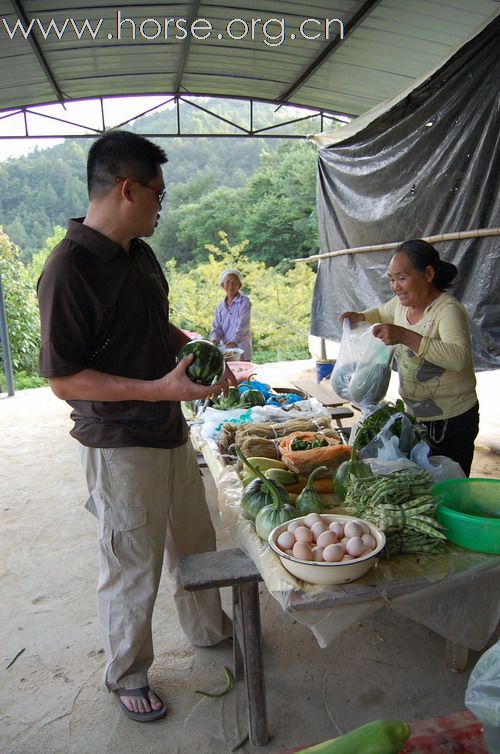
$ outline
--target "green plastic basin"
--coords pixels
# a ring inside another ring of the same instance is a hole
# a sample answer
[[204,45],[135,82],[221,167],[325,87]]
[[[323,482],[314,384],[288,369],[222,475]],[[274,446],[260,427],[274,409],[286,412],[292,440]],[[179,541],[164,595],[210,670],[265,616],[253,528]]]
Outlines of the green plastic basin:
[[436,506],[435,517],[446,529],[446,534],[449,540],[455,544],[467,549],[485,553],[500,554],[500,480],[496,479],[476,478],[463,478],[443,481],[433,485],[432,492],[440,500]]

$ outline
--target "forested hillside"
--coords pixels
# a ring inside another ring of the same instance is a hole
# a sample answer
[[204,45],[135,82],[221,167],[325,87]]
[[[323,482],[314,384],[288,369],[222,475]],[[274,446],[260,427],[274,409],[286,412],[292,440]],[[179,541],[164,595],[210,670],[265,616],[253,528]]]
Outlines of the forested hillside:
[[[156,232],[151,242],[160,260],[176,259],[179,265],[206,260],[206,243],[218,243],[219,231],[224,231],[234,243],[248,240],[247,254],[251,258],[274,265],[283,260],[317,252],[317,239],[315,205],[316,149],[306,140],[188,137],[156,140],[167,152],[169,161],[164,170],[167,187],[167,197]],[[22,261],[29,263],[33,255],[44,247],[55,226],[65,226],[67,218],[84,214],[87,201],[85,174],[86,156],[91,140],[67,140],[60,145],[0,163],[0,224],[8,236],[19,248]],[[149,133],[172,128],[172,112],[159,112],[140,120],[130,129]],[[207,114],[193,108],[185,112],[183,127],[193,134],[202,131]],[[217,106],[221,116],[242,121],[244,103],[229,101]]]

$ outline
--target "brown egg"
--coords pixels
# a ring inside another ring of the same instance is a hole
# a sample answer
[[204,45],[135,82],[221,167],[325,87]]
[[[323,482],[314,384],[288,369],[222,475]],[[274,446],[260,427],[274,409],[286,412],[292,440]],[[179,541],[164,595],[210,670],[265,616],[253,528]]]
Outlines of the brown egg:
[[316,545],[316,546],[312,548],[312,550],[313,560],[317,562],[323,562],[324,558],[323,557],[323,548]]
[[327,527],[323,522],[320,521],[316,522],[311,526],[311,530],[313,534],[315,542],[318,538],[323,532],[328,531]]
[[359,537],[362,535],[363,531],[360,525],[356,522],[352,521],[348,521],[344,527],[344,533],[346,537]]
[[344,527],[342,523],[337,521],[333,521],[335,522],[330,523],[329,527],[331,531],[332,531],[336,534],[339,541],[344,537]]
[[340,561],[343,557],[344,553],[344,549],[342,545],[337,543],[335,544],[329,544],[323,551],[323,560],[326,562],[336,562]]
[[308,527],[304,526],[299,526],[295,529],[294,534],[297,542],[301,542],[310,543],[313,541],[313,533]]
[[327,530],[320,534],[317,540],[318,545],[324,548],[328,546],[328,545],[337,544],[338,540],[336,535],[332,530]]
[[303,526],[301,521],[297,519],[292,519],[294,520],[291,520],[287,527],[287,530],[293,533],[299,526]]
[[366,548],[360,536],[354,536],[349,539],[346,544],[346,553],[356,558],[359,557]]
[[305,516],[305,517],[303,521],[304,525],[309,526],[307,527],[312,528],[313,524],[320,522],[321,522],[321,518],[319,514],[317,513],[310,513]]
[[370,534],[363,534],[361,538],[366,548],[368,548],[372,550],[375,549],[376,545],[376,541],[374,537]]
[[294,534],[288,530],[281,532],[277,539],[277,544],[280,549],[284,550],[288,550],[292,549],[294,544],[296,540]]
[[296,559],[311,561],[313,558],[312,549],[308,543],[300,541],[297,541],[293,547],[293,557],[298,558]]

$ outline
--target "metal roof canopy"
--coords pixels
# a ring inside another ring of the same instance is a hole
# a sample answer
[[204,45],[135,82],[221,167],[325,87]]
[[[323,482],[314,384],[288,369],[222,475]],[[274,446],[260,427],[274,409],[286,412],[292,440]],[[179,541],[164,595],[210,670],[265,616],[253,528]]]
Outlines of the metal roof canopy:
[[[18,123],[14,133],[8,130],[18,112],[25,123],[24,136],[44,137],[43,128],[29,128],[30,106],[112,96],[137,95],[228,97],[306,108],[320,113],[362,115],[401,92],[445,60],[500,11],[499,0],[364,0],[313,0],[309,2],[224,2],[151,3],[139,4],[128,0],[115,4],[100,1],[54,3],[49,0],[0,0],[0,117],[3,113],[0,137],[19,136]],[[61,126],[61,135],[95,135],[83,116],[70,134]]]

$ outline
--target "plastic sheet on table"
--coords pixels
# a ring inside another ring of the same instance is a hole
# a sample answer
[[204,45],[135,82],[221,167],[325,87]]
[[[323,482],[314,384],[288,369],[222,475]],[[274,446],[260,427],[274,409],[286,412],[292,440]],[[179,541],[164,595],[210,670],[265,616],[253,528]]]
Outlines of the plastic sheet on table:
[[[243,487],[234,466],[226,465],[214,441],[202,439],[195,431],[192,436],[196,448],[202,452],[218,488],[218,505],[222,521],[230,530],[235,540],[257,564],[269,592],[292,617],[310,628],[321,647],[326,647],[349,626],[367,615],[385,607],[426,626],[443,637],[472,649],[481,650],[493,632],[500,618],[500,604],[498,598],[498,581],[500,573],[500,556],[486,555],[447,545],[447,552],[441,555],[401,555],[388,560],[378,558],[373,568],[361,578],[348,584],[325,587],[302,582],[286,571],[268,545],[256,535],[254,524],[242,517],[240,504]],[[345,510],[338,506],[333,511],[345,515]]]
[[209,407],[204,411],[202,420],[198,422],[201,428],[200,433],[204,439],[215,439],[223,424],[227,422],[243,423],[250,422],[258,423],[273,422],[283,422],[293,419],[309,419],[320,416],[331,417],[328,411],[316,398],[311,398],[295,402],[291,407],[285,409],[274,405],[256,406],[249,409],[234,409],[225,411]]

